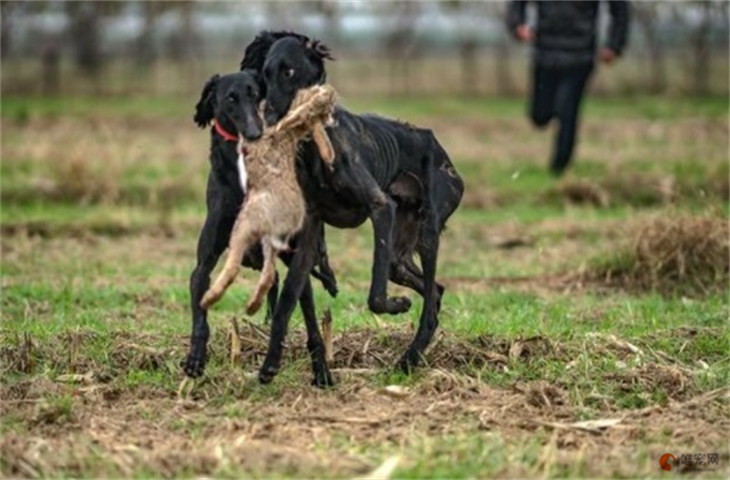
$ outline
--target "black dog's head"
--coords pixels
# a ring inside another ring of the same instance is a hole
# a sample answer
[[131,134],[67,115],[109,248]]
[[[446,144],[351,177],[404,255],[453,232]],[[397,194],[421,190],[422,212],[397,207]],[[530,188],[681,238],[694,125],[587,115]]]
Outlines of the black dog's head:
[[205,85],[201,93],[201,97],[196,106],[196,112],[194,116],[195,123],[202,128],[207,127],[214,118],[225,125],[232,125],[238,133],[242,135],[248,140],[252,141],[261,137],[263,130],[263,124],[258,112],[258,106],[263,98],[263,92],[259,74],[255,71],[247,69],[241,72],[221,76],[217,74],[212,76]]
[[333,58],[328,47],[320,42],[303,35],[290,32],[261,32],[247,48],[241,65],[242,69],[251,68],[262,72],[266,88],[266,99],[265,118],[268,125],[274,124],[286,114],[297,91],[314,85],[324,83],[326,79],[324,60]]

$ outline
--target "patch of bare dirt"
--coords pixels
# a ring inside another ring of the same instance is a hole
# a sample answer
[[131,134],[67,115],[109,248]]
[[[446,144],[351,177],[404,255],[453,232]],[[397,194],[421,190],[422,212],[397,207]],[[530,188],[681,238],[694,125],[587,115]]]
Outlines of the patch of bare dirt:
[[[412,382],[396,386],[381,385],[377,376],[391,367],[413,333],[405,329],[353,330],[333,336],[333,369],[339,386],[324,391],[308,386],[310,374],[303,331],[292,332],[285,360],[302,380],[278,378],[279,386],[261,388],[245,371],[257,366],[269,340],[263,328],[248,322],[239,325],[237,338],[240,351],[233,357],[232,331],[216,331],[212,339],[212,356],[226,363],[195,385],[192,395],[179,397],[173,388],[148,386],[130,387],[116,380],[127,370],[159,371],[182,378],[175,362],[184,352],[182,336],[178,348],[156,347],[156,337],[129,333],[113,339],[108,348],[108,364],[102,366],[84,354],[87,344],[100,339],[89,332],[70,332],[49,345],[25,335],[0,349],[4,375],[26,373],[25,379],[4,383],[0,392],[2,417],[23,428],[8,428],[0,441],[0,467],[5,476],[36,478],[62,474],[72,476],[131,476],[146,472],[167,478],[193,475],[216,476],[243,471],[262,476],[278,475],[344,477],[362,475],[378,466],[373,457],[363,452],[380,449],[418,449],[419,441],[447,436],[497,434],[511,445],[542,439],[545,465],[573,465],[581,454],[616,459],[639,446],[666,451],[667,432],[671,432],[671,447],[701,451],[717,449],[730,425],[729,389],[700,393],[691,385],[692,373],[682,365],[669,363],[661,354],[612,336],[590,336],[583,344],[552,341],[542,337],[510,339],[487,336],[463,339],[441,332],[426,355],[429,366],[419,371]],[[585,350],[623,360],[628,367],[602,381],[650,391],[660,386],[668,392],[667,402],[640,409],[622,409],[608,402],[585,419],[585,408],[572,391],[576,385],[538,380],[520,380],[505,388],[495,388],[476,372],[509,369],[523,362],[561,361],[568,371]],[[65,374],[50,377],[33,365],[50,363]],[[607,466],[601,461],[591,472],[598,474]],[[509,473],[526,475],[517,464]],[[677,335],[693,337],[682,329]],[[405,458],[405,466],[417,459]]]
[[[727,389],[708,393],[691,401],[632,411],[587,421],[581,419],[563,388],[543,382],[524,383],[507,390],[493,389],[473,378],[437,369],[427,372],[417,385],[403,388],[398,397],[374,387],[360,375],[352,372],[340,388],[324,392],[305,387],[289,387],[264,400],[245,398],[218,405],[214,399],[193,401],[159,398],[144,401],[128,391],[112,401],[87,400],[82,393],[74,398],[72,417],[62,421],[26,423],[27,432],[5,434],[0,442],[3,474],[33,479],[56,474],[129,476],[142,470],[167,478],[192,474],[218,476],[233,468],[261,475],[310,475],[334,477],[361,475],[378,465],[369,456],[348,452],[346,445],[359,445],[359,450],[390,445],[395,449],[418,445],[419,439],[458,434],[483,435],[486,431],[517,442],[545,438],[543,452],[557,455],[551,462],[574,464],[577,455],[619,456],[640,445],[658,450],[690,448],[694,451],[716,450],[729,426]],[[29,406],[12,409],[15,416],[39,418]],[[668,431],[672,432],[670,447],[657,440]],[[626,472],[636,471],[636,465],[625,465]]]

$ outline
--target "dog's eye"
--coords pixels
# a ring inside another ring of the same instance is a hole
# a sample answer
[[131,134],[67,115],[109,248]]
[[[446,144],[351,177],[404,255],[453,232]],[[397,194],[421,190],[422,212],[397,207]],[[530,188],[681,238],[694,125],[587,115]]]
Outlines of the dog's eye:
[[227,101],[231,103],[236,103],[237,101],[237,99],[235,95],[233,94],[229,94],[227,97]]
[[284,74],[286,78],[291,78],[294,76],[295,70],[292,68],[285,70]]

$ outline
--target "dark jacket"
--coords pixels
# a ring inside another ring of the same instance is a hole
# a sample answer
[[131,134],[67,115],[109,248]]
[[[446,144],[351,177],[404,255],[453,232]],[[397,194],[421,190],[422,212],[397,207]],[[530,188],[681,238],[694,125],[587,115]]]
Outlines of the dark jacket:
[[[537,4],[537,24],[535,28],[534,57],[537,65],[558,67],[593,63],[595,55],[599,1],[561,1],[539,0]],[[617,0],[608,0],[611,19],[606,46],[620,55],[626,44],[629,24],[629,6],[627,1]],[[516,27],[526,22],[526,8],[528,1],[509,1],[507,15],[507,26],[514,36]]]

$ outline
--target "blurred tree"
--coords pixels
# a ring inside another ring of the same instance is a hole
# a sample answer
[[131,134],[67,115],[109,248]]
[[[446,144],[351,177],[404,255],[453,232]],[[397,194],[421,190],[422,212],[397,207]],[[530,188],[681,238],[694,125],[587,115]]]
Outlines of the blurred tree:
[[72,47],[76,65],[82,73],[97,82],[104,65],[104,58],[102,50],[102,25],[105,18],[117,14],[125,6],[123,2],[107,1],[80,1],[76,2],[62,2],[69,19],[68,36]]
[[100,22],[99,5],[94,2],[88,1],[84,2],[69,2],[65,4],[70,20],[69,25],[70,33],[69,37],[72,43],[76,65],[86,75],[96,78],[101,70],[103,61],[101,52],[100,37]]
[[44,45],[41,54],[42,72],[41,76],[42,86],[43,95],[55,95],[59,93],[60,87],[60,51],[58,39],[48,39]]
[[0,2],[0,51],[2,60],[7,60],[11,54],[12,25],[13,25],[12,19],[17,2],[5,1]]
[[164,2],[165,9],[177,10],[180,20],[178,29],[169,36],[167,43],[168,53],[171,59],[181,62],[187,61],[196,56],[201,50],[202,40],[194,25],[195,10],[197,6],[195,1],[191,0],[176,0]]
[[691,35],[694,61],[693,76],[693,93],[697,95],[706,95],[708,91],[708,82],[711,65],[710,46],[710,36],[712,25],[712,20],[713,2],[705,0],[697,3],[700,13],[700,20]]
[[691,75],[690,82],[690,90],[696,95],[707,95],[709,91],[709,83],[712,67],[711,63],[713,55],[711,55],[713,34],[717,25],[722,21],[722,27],[725,31],[722,37],[726,47],[727,45],[727,26],[728,4],[724,1],[701,0],[699,1],[673,3],[673,15],[676,22],[690,29],[690,46],[688,63],[692,66],[688,71]]
[[421,7],[420,3],[406,0],[399,0],[385,4],[377,4],[377,8],[387,8],[385,14],[389,16],[393,22],[391,27],[384,37],[384,47],[386,56],[390,64],[390,89],[392,94],[407,92],[412,90],[411,71],[411,63],[417,53],[416,36],[416,25],[420,12]]
[[142,1],[140,11],[142,18],[142,28],[139,36],[136,41],[133,54],[136,64],[140,67],[148,67],[157,59],[157,54],[155,40],[155,31],[157,19],[160,13],[168,6],[168,2],[148,1]]
[[337,0],[317,0],[314,5],[316,10],[324,15],[326,22],[326,34],[322,36],[328,41],[335,45],[339,43],[340,17],[340,10]]
[[649,89],[651,93],[661,93],[665,91],[666,87],[666,74],[664,49],[657,29],[658,11],[658,6],[657,2],[644,1],[633,3],[633,11],[635,19],[643,31],[649,55],[650,79]]
[[441,4],[446,10],[447,15],[455,16],[460,28],[457,29],[458,54],[460,59],[461,83],[461,93],[467,96],[475,94],[478,89],[478,43],[475,30],[471,24],[473,19],[479,15],[474,10],[477,3],[466,0],[449,0]]
[[[495,63],[495,69],[494,67],[496,93],[501,96],[512,95],[515,93],[515,84],[511,69],[512,51],[511,47],[512,43],[511,33],[506,31],[493,43],[493,48]],[[505,16],[505,3],[488,2],[485,7],[487,10],[487,14],[496,19],[497,23],[504,24],[503,20]]]

